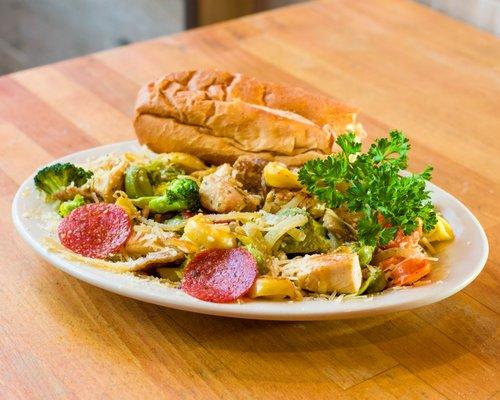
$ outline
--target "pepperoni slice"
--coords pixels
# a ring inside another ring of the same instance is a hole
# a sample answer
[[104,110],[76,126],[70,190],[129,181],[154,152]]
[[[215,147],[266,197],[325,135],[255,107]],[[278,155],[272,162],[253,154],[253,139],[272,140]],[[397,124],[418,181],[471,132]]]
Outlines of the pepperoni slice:
[[222,303],[232,302],[246,294],[256,279],[257,273],[257,264],[254,258],[246,249],[240,247],[229,249],[210,249],[199,252],[188,264],[185,269],[182,285],[182,290],[188,294],[199,299],[211,302]]
[[131,232],[131,222],[126,212],[120,207],[114,204],[99,203],[85,205],[77,208],[61,221],[58,228],[58,235],[61,242],[65,247],[83,256],[94,258],[104,258],[118,251],[121,246],[126,242]]

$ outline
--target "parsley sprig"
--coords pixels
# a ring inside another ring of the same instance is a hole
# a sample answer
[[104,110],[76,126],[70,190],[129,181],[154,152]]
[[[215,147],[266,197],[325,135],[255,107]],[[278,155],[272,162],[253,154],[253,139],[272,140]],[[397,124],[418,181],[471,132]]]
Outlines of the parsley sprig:
[[[299,179],[309,192],[331,208],[345,207],[348,211],[360,213],[361,217],[357,225],[359,240],[368,245],[385,244],[392,240],[400,227],[405,234],[411,234],[422,222],[424,231],[430,231],[437,222],[435,211],[425,184],[431,177],[432,167],[428,166],[421,174],[400,175],[401,171],[407,167],[410,143],[401,131],[390,131],[388,138],[377,139],[365,154],[361,152],[361,146],[354,133],[349,132],[336,138],[341,151],[324,159],[310,160],[299,170]],[[380,223],[382,216],[384,222]]]

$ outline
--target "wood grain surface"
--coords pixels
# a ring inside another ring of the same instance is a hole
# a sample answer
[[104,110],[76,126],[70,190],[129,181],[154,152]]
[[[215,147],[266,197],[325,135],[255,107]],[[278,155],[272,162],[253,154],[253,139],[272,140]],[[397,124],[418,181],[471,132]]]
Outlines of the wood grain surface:
[[[345,399],[489,399],[499,397],[500,223],[500,43],[493,37],[409,1],[382,0],[362,1],[335,0],[303,4],[26,71],[0,78],[0,385],[0,399],[219,399]],[[413,149],[411,168],[418,169],[429,163],[435,166],[434,182],[462,200],[480,220],[489,236],[491,251],[485,270],[469,287],[449,299],[416,310],[377,317],[343,321],[292,323],[237,320],[192,314],[151,305],[109,293],[65,275],[36,256],[14,230],[10,215],[11,200],[19,184],[40,165],[72,152],[107,143],[134,138],[130,115],[138,86],[169,71],[210,66],[242,72],[267,80],[299,85],[357,105],[364,111],[360,116],[371,138],[385,134],[389,128],[400,128],[411,138]]]

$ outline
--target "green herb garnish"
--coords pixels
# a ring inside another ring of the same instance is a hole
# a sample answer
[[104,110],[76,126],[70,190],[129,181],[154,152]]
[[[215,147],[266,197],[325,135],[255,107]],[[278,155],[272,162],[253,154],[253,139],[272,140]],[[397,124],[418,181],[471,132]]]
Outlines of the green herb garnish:
[[[400,175],[401,170],[407,168],[410,145],[408,140],[401,131],[391,131],[388,138],[377,139],[366,153],[361,153],[361,146],[354,133],[349,132],[336,138],[341,151],[324,159],[310,160],[299,170],[299,179],[309,192],[331,208],[345,207],[348,211],[360,213],[361,217],[357,225],[359,240],[363,243],[369,245],[385,244],[392,240],[400,227],[406,235],[411,234],[422,222],[424,231],[429,231],[437,224],[437,219],[426,183],[431,177],[432,167],[428,166],[421,174]],[[380,223],[382,216],[384,222]]]

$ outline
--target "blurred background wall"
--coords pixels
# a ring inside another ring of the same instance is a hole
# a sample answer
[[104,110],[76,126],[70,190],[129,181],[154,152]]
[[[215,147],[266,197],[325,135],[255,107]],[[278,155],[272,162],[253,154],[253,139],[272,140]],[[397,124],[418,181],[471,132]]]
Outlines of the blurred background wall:
[[419,2],[432,7],[455,18],[473,25],[479,28],[490,32],[500,37],[500,0],[416,0]]
[[[0,0],[0,74],[3,74],[109,48],[176,32],[185,29],[308,0]],[[415,0],[495,34],[500,36],[500,0]]]
[[184,28],[183,0],[0,0],[0,74],[77,56],[128,43],[180,31]]

